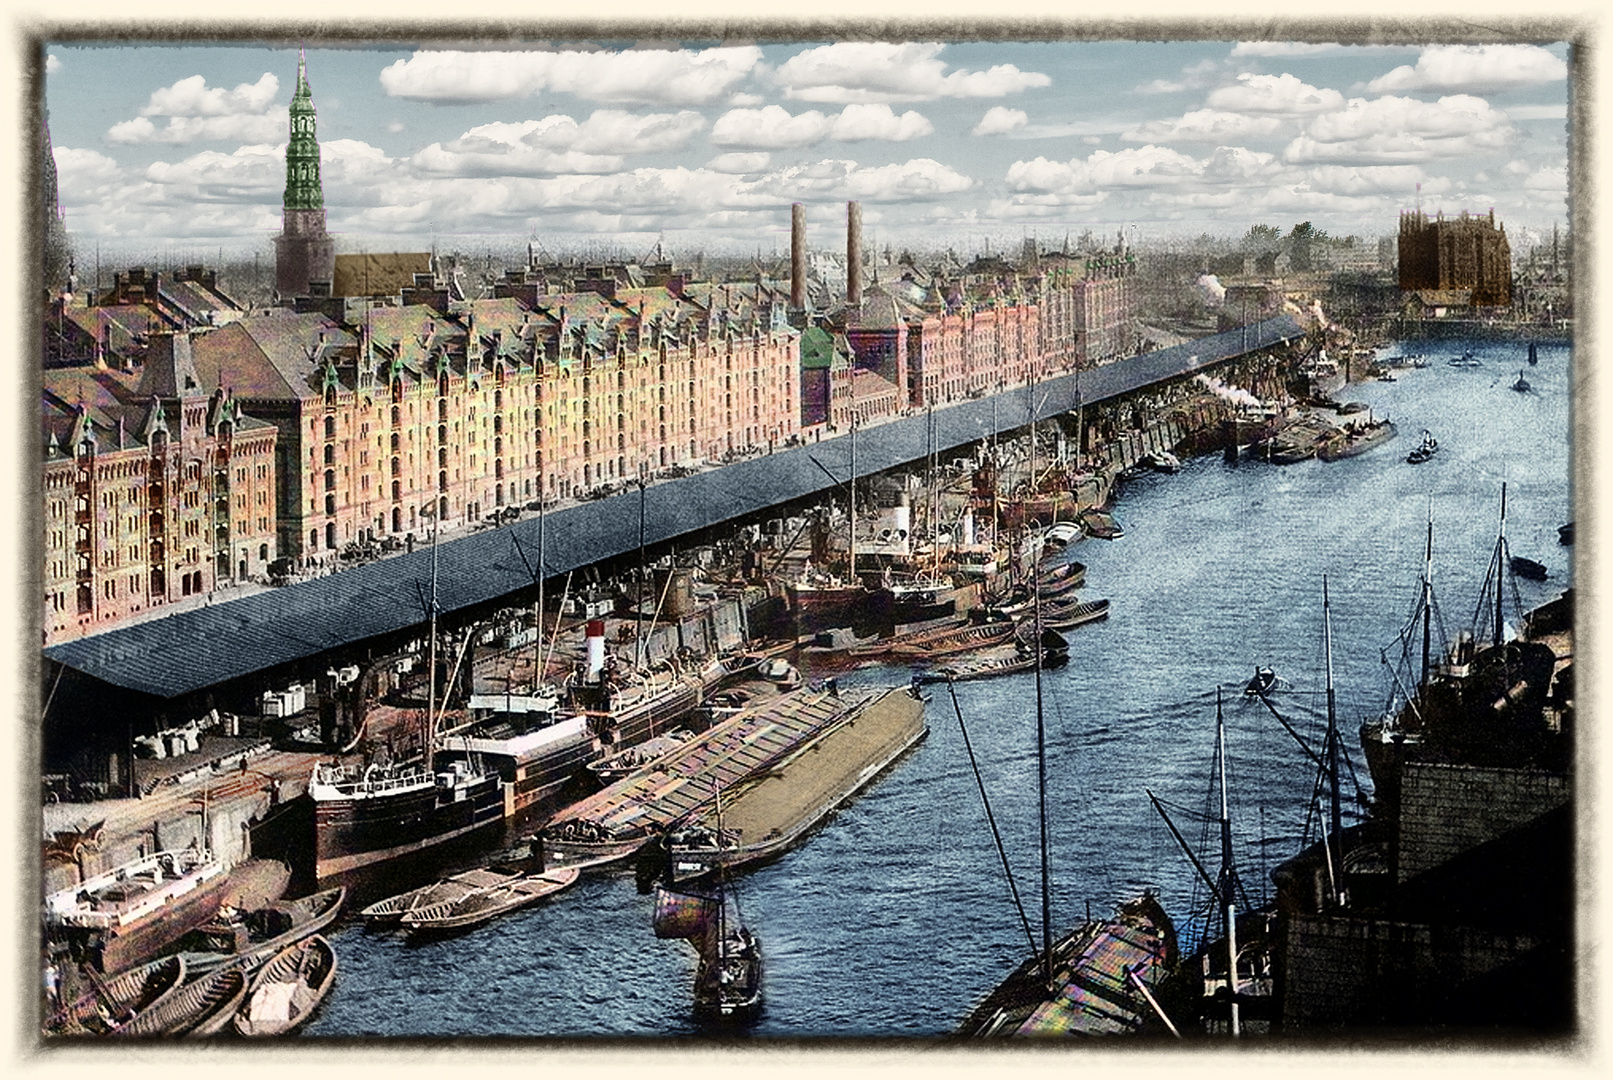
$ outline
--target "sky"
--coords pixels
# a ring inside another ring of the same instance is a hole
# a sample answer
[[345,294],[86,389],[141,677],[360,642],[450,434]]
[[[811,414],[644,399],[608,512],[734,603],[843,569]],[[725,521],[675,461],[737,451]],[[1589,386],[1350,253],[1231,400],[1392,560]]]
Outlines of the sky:
[[[1259,42],[818,42],[727,45],[596,41],[537,43],[523,49],[434,45],[307,49],[329,226],[342,252],[517,247],[532,238],[552,253],[580,250],[787,251],[790,203],[805,203],[811,244],[843,249],[845,200],[862,201],[865,238],[880,246],[978,249],[1125,231],[1134,242],[1211,234],[1236,238],[1258,223],[1287,231],[1300,220],[1339,236],[1393,235],[1400,210],[1495,212],[1517,247],[1567,221],[1568,49],[1566,44],[1371,46]],[[298,50],[294,44],[105,44],[47,41],[45,96],[66,222],[81,252],[91,243],[110,256],[163,253],[189,258],[270,254],[281,220],[288,104],[295,88]]]

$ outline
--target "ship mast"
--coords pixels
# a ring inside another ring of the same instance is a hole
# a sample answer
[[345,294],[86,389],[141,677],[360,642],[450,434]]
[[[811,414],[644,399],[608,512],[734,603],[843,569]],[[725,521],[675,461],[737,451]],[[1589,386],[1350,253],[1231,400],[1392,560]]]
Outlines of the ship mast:
[[1493,643],[1497,646],[1503,645],[1503,608],[1504,582],[1507,571],[1506,544],[1506,517],[1507,485],[1504,480],[1502,487],[1500,525],[1496,551],[1496,566],[1494,620],[1494,634]]
[[[1045,982],[1051,987],[1053,979],[1052,971],[1049,854],[1046,796],[1046,765],[1043,690],[1043,663],[1042,622],[1039,567],[1032,560],[1034,629],[1033,653],[1035,660],[1039,824],[1040,834],[1042,932],[1043,975]],[[1028,408],[1031,434],[1030,473],[1034,479],[1036,468],[1035,411],[1034,406],[1035,382],[1028,387]]]
[[1330,791],[1330,831],[1333,838],[1332,857],[1338,860],[1333,878],[1336,889],[1343,880],[1343,865],[1339,763],[1339,741],[1336,718],[1332,655],[1330,604],[1326,577],[1324,574],[1324,644],[1326,677],[1327,731],[1326,757],[1328,768]]
[[1217,750],[1220,760],[1219,766],[1221,806],[1220,829],[1222,860],[1220,880],[1228,955],[1229,1031],[1234,1038],[1241,1034],[1239,1005],[1237,998],[1237,947],[1235,913],[1235,879],[1228,793],[1226,744],[1220,687],[1217,687]]
[[429,600],[428,660],[428,705],[424,730],[424,757],[425,769],[428,774],[433,772],[436,729],[436,680],[438,612],[437,581],[438,557],[437,553],[438,519],[436,505],[432,505],[432,516],[431,572]]
[[850,435],[850,473],[848,485],[848,572],[849,584],[853,586],[858,585],[857,569],[855,491],[855,485],[857,477],[856,458],[856,442],[857,422],[854,416],[851,422]]
[[1422,612],[1423,618],[1422,665],[1419,686],[1426,687],[1430,671],[1431,653],[1431,624],[1432,602],[1431,566],[1432,544],[1432,501],[1430,497],[1425,555],[1425,565],[1423,579]]

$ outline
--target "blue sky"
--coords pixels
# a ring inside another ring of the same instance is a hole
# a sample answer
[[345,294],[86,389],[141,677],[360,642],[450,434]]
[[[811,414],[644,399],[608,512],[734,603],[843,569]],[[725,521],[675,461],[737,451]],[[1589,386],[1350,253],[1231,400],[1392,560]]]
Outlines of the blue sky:
[[[330,226],[343,250],[420,250],[436,235],[447,247],[537,239],[554,252],[594,245],[635,249],[784,250],[791,202],[805,202],[814,244],[840,245],[845,199],[862,200],[865,228],[879,244],[972,248],[1135,227],[1142,237],[1243,233],[1252,225],[1310,221],[1334,234],[1387,235],[1418,193],[1426,210],[1495,212],[1516,238],[1567,222],[1567,45],[1408,46],[1214,42],[697,44],[651,47],[604,41],[465,51],[438,46],[335,49],[307,46]],[[47,43],[46,97],[68,228],[109,253],[266,253],[279,226],[287,107],[296,82],[296,47],[111,45]]]

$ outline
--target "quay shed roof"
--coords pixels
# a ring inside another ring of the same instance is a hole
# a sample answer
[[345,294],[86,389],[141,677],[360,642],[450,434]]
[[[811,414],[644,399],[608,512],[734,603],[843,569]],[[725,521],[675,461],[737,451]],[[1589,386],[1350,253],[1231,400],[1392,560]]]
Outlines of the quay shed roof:
[[[422,546],[411,553],[308,581],[53,646],[43,651],[47,658],[117,686],[167,699],[424,623],[432,576],[432,550]],[[646,543],[653,546],[697,530],[827,491],[844,483],[850,471],[851,437],[840,436],[650,486],[642,493]],[[1013,404],[1032,401],[1038,421],[1070,410],[1078,399],[1088,405],[1161,381],[1186,376],[1226,359],[1303,336],[1306,328],[1287,314],[1255,325],[1001,394],[995,427],[1009,430],[1028,422]],[[538,569],[538,520],[530,518],[438,545],[436,553],[438,610],[449,614],[533,586]],[[552,577],[637,550],[641,495],[636,491],[546,514],[543,576]],[[929,452],[931,416],[921,414],[861,431],[856,436],[857,474],[863,476],[921,459]],[[936,447],[943,452],[983,439],[994,426],[992,399],[982,398],[933,413]]]

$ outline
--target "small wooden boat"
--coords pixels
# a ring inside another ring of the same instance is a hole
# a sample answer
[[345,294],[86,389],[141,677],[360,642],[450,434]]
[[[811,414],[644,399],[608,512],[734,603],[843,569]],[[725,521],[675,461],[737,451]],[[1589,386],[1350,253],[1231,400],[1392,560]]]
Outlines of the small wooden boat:
[[1532,580],[1545,581],[1549,575],[1549,571],[1545,565],[1534,560],[1519,556],[1511,556],[1509,562],[1510,569],[1514,575]]
[[1124,535],[1124,530],[1110,513],[1096,509],[1088,509],[1080,515],[1081,525],[1086,534],[1098,539],[1112,540],[1117,539]]
[[151,1037],[204,1036],[215,1035],[231,1022],[248,990],[248,973],[240,967],[230,967],[218,970],[177,990],[156,1007],[145,1010],[128,1022],[113,1029],[111,1034],[117,1036]]
[[1559,545],[1569,546],[1574,543],[1575,526],[1575,522],[1570,522],[1558,528]]
[[969,681],[1030,670],[1036,666],[1036,656],[1015,650],[1007,652],[997,652],[959,659],[919,678],[922,683],[933,683]]
[[1046,530],[1043,539],[1045,545],[1056,548],[1062,548],[1080,537],[1083,533],[1082,525],[1077,522],[1056,522]]
[[897,657],[929,657],[947,655],[1000,643],[1013,633],[1013,623],[1005,621],[922,633],[891,645],[888,652]]
[[130,1022],[143,1012],[158,1007],[180,987],[186,977],[186,963],[182,957],[170,956],[143,965],[107,979],[100,976],[87,966],[82,969],[91,989],[60,1009],[46,1021],[45,1028],[50,1034],[71,1035],[106,1034],[119,1026]]
[[1106,619],[1109,613],[1110,602],[1107,598],[1088,601],[1073,600],[1054,604],[1044,604],[1042,608],[1041,621],[1043,627],[1058,630],[1067,630],[1087,623]]
[[1278,680],[1273,668],[1266,666],[1261,666],[1256,669],[1252,677],[1245,685],[1244,694],[1249,697],[1263,697],[1274,687]]
[[764,662],[758,670],[760,677],[773,683],[783,690],[792,690],[800,687],[803,680],[798,669],[782,657],[774,657]]
[[528,874],[511,882],[469,894],[457,900],[411,909],[402,915],[401,924],[405,930],[413,934],[436,933],[468,929],[486,922],[498,916],[539,901],[575,883],[580,875],[580,869],[573,867]]
[[333,986],[337,969],[337,958],[329,942],[321,935],[314,935],[283,950],[262,967],[253,981],[246,1001],[233,1020],[236,1030],[241,1036],[262,1037],[288,1034],[308,1021]]
[[[1015,635],[1015,646],[1022,652],[1031,649],[1037,637],[1037,621],[1032,617],[1026,617],[1016,622]],[[1055,652],[1066,652],[1069,644],[1058,631],[1047,626],[1045,620],[1041,625],[1041,637],[1044,650]]]
[[216,920],[195,932],[191,939],[194,943],[207,946],[207,951],[185,951],[188,977],[198,979],[222,968],[241,968],[250,971],[288,946],[322,930],[335,920],[346,898],[346,887],[336,887],[294,900],[277,902],[259,910]]
[[363,909],[359,914],[372,927],[396,923],[409,912],[456,901],[474,893],[509,883],[521,877],[522,871],[514,867],[494,866],[475,869],[455,874],[428,885],[382,900]]

